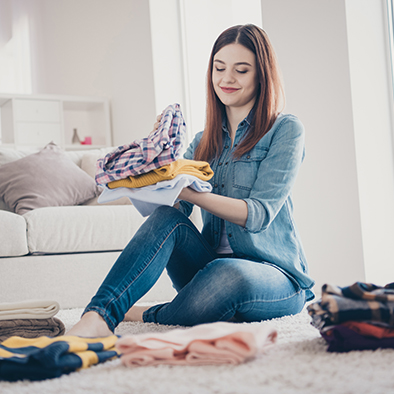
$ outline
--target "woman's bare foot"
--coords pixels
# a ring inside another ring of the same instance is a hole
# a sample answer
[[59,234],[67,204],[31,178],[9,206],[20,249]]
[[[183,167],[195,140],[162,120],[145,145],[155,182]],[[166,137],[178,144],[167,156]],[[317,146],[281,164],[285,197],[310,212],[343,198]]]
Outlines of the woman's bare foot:
[[124,320],[125,321],[136,321],[143,322],[143,312],[144,312],[151,307],[149,306],[141,306],[133,305],[125,315]]
[[113,334],[102,317],[98,313],[90,311],[83,315],[80,321],[65,334],[67,335],[78,336],[91,338],[96,337],[104,337],[109,336]]

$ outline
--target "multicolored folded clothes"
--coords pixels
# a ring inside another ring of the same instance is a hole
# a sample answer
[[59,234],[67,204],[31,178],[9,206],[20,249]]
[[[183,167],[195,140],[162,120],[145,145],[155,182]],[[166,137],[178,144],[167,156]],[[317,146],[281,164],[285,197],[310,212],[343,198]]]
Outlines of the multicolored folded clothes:
[[73,336],[65,336],[54,338],[44,336],[34,339],[27,339],[16,336],[8,339],[0,343],[0,380],[14,381],[23,379],[34,380],[40,380],[57,377],[80,369],[87,368],[91,366],[114,358],[119,357],[119,351],[115,348],[115,344],[118,338],[115,334],[104,338],[84,338]]
[[180,151],[186,134],[186,125],[179,104],[169,105],[164,111],[158,129],[151,133],[148,137],[134,141],[130,144],[120,146],[97,161],[97,167],[95,179],[97,184],[101,185],[105,185],[110,182],[145,173],[161,167],[170,163],[178,159],[180,155]]
[[47,336],[54,337],[62,335],[65,333],[65,327],[63,322],[59,319],[55,317],[47,319],[22,319],[4,320],[0,320],[0,342],[5,340],[10,337],[15,336],[26,338],[36,338],[42,336]]
[[390,327],[394,327],[394,282],[381,287],[369,283],[357,282],[352,285],[347,287],[340,287],[327,284],[323,285],[322,290],[322,295],[320,300],[311,304],[307,308],[308,312],[312,319],[312,324],[320,330],[327,326],[333,325],[347,321],[366,321],[383,323]]

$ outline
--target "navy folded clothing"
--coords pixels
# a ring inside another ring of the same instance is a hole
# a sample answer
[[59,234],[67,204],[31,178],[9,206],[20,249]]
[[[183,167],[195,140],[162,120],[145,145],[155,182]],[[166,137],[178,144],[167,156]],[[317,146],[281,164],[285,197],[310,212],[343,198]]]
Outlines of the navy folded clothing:
[[10,338],[0,343],[0,380],[14,381],[23,379],[34,380],[40,380],[53,378],[109,360],[119,356],[119,352],[115,348],[115,344],[118,338],[115,334],[104,338],[83,338],[72,336],[64,336],[53,338],[44,336],[33,339],[29,339],[16,336]]

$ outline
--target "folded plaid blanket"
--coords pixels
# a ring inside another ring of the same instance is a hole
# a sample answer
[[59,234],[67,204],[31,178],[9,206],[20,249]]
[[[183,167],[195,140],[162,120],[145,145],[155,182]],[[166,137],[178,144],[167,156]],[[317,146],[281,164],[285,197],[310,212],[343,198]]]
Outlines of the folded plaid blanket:
[[25,338],[36,338],[42,336],[56,337],[65,333],[65,327],[63,323],[60,319],[54,317],[47,319],[24,319],[4,320],[0,320],[0,342],[5,340],[10,337],[15,336],[19,336]]
[[323,285],[322,290],[322,296],[320,300],[311,304],[307,308],[308,312],[312,319],[312,323],[317,329],[321,330],[325,327],[348,321],[368,321],[381,323],[390,327],[394,327],[394,283],[390,283],[383,287],[380,287],[370,283],[357,282],[350,286],[342,288],[328,284]]

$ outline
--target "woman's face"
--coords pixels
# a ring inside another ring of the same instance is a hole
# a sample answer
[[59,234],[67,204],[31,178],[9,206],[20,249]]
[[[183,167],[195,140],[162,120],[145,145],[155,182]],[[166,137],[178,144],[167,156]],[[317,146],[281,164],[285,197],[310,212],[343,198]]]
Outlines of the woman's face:
[[214,89],[221,102],[226,106],[240,109],[248,107],[249,111],[253,106],[255,101],[258,88],[258,81],[256,65],[256,58],[253,52],[242,45],[234,43],[226,46],[221,49],[215,54],[213,62],[212,80]]

